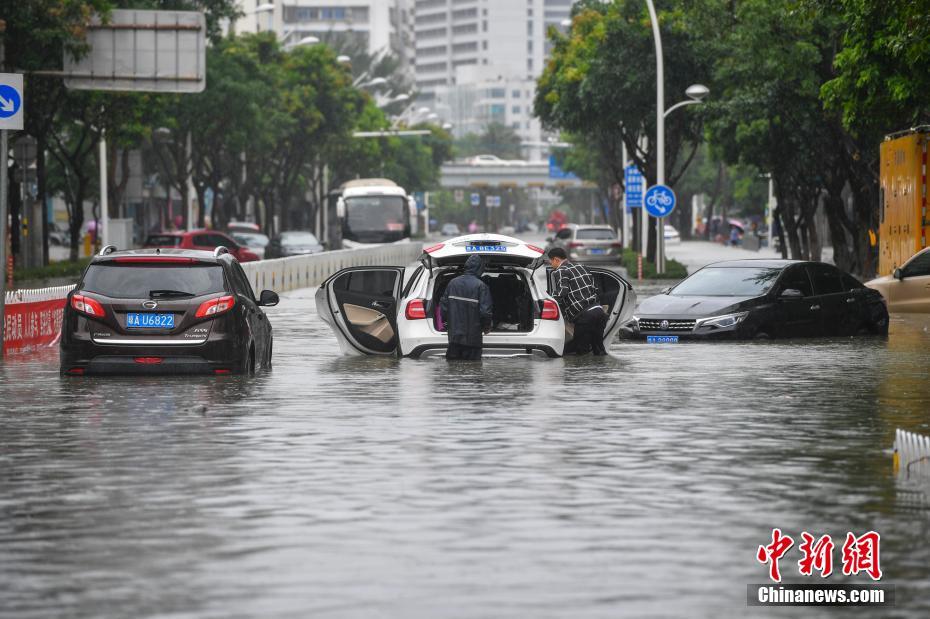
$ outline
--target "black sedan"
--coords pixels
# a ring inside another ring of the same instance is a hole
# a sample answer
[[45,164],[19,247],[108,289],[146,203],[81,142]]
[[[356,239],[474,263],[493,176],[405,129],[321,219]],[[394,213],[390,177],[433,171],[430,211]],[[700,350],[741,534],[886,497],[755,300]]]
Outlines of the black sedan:
[[72,376],[99,374],[198,373],[207,374],[253,373],[258,367],[270,368],[272,356],[272,328],[261,307],[277,305],[278,295],[265,289],[256,300],[252,287],[238,262],[223,246],[213,252],[177,249],[152,249],[117,251],[110,245],[92,259],[75,289],[68,297],[64,310],[60,348],[61,374]]
[[741,339],[869,334],[888,334],[888,314],[885,302],[879,293],[866,287],[853,277],[828,264],[783,260],[735,260],[708,265],[665,292],[642,301],[627,329],[632,336],[663,341],[691,338],[718,338]]
[[324,245],[317,239],[315,235],[308,231],[287,231],[274,236],[265,248],[265,259],[269,259],[303,255],[318,253],[324,251]]

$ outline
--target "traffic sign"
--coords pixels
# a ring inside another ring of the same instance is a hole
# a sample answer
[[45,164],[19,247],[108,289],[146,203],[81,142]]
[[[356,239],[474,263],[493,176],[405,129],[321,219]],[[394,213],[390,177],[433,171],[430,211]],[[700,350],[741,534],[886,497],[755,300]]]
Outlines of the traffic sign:
[[23,78],[22,74],[0,73],[0,129],[7,130],[23,130]]
[[488,208],[498,208],[501,204],[501,200],[500,196],[492,195],[488,195],[486,201]]
[[471,193],[470,196],[470,200],[471,206],[475,207],[480,206],[481,199],[480,194],[476,193]]
[[645,194],[644,203],[647,212],[654,217],[659,218],[663,218],[669,215],[674,209],[676,205],[676,195],[672,189],[664,185],[654,185],[647,190]]
[[643,204],[643,195],[644,179],[642,174],[635,165],[631,164],[625,169],[624,181],[626,206],[629,208],[641,208]]

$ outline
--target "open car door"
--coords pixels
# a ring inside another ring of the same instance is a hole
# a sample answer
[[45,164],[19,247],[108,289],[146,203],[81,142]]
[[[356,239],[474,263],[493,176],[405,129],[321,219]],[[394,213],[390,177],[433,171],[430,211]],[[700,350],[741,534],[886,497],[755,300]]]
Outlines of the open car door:
[[615,272],[604,268],[588,267],[594,279],[598,292],[599,300],[608,316],[604,337],[605,348],[609,348],[610,344],[616,336],[621,326],[631,318],[636,304],[636,296],[632,285]]
[[353,267],[341,270],[323,282],[315,296],[318,314],[333,330],[344,354],[392,355],[398,348],[397,325],[397,311],[404,272],[404,267]]

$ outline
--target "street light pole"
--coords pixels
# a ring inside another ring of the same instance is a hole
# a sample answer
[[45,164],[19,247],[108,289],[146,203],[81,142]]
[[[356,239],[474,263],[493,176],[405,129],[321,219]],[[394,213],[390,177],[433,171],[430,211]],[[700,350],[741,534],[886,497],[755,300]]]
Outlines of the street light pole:
[[99,145],[99,160],[100,196],[100,229],[99,239],[101,247],[105,247],[108,243],[109,239],[108,185],[107,170],[107,155],[106,134],[105,129],[101,129]]
[[[656,114],[657,130],[656,137],[657,143],[656,184],[665,185],[665,162],[664,89],[664,64],[661,37],[658,19],[655,9],[653,0],[646,0],[650,16],[655,45],[657,78],[656,85]],[[665,272],[664,240],[664,227],[661,219],[656,219],[656,272],[660,274]]]

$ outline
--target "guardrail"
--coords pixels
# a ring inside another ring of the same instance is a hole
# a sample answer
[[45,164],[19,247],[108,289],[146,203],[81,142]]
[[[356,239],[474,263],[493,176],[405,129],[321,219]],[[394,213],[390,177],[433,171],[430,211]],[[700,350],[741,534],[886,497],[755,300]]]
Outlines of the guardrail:
[[[404,242],[388,245],[382,245],[241,264],[256,294],[265,288],[280,292],[319,285],[330,275],[343,268],[357,266],[403,266],[416,260],[422,254],[422,242]],[[54,345],[60,333],[65,298],[75,285],[48,288],[12,290],[5,294],[3,352],[22,352]]]
[[359,266],[404,266],[414,261],[421,255],[423,246],[421,242],[403,242],[394,244],[333,251],[307,255],[245,263],[242,266],[252,285],[256,296],[264,289],[269,289],[279,293],[302,288],[317,286],[334,273],[344,268]]
[[930,437],[913,433],[896,428],[894,447],[894,468],[897,473],[906,478],[930,473]]

